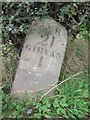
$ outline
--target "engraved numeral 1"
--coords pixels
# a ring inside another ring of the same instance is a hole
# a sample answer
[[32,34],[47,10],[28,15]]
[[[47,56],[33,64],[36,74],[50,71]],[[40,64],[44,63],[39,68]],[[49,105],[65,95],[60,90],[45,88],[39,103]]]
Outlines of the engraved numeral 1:
[[41,67],[43,59],[43,57],[41,55],[39,62],[38,67]]
[[52,40],[50,44],[50,48],[51,47],[53,46],[55,37],[53,36]]

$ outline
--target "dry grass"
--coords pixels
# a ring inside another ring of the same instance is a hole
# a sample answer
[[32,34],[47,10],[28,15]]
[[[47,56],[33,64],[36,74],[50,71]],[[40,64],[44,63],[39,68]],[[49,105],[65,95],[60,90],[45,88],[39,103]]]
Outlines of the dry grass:
[[71,76],[72,75],[85,69],[87,69],[88,65],[88,44],[87,40],[82,40],[79,38],[73,39],[69,37],[68,36],[68,41],[66,53],[62,68],[60,79],[62,78],[64,79]]

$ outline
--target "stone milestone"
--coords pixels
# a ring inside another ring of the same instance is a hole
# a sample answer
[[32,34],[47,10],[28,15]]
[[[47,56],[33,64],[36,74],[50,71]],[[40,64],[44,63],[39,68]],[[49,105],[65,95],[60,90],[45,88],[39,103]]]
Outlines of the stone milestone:
[[58,83],[58,79],[60,74],[60,71],[64,57],[67,41],[67,33],[65,28],[61,25],[52,19],[39,19],[33,22],[27,35],[26,36],[25,42],[23,47],[19,63],[16,73],[14,83],[13,82],[11,93],[15,95],[16,96],[23,97],[25,92],[30,94],[32,96],[30,97],[35,97],[39,91],[43,91],[44,93],[46,92]]

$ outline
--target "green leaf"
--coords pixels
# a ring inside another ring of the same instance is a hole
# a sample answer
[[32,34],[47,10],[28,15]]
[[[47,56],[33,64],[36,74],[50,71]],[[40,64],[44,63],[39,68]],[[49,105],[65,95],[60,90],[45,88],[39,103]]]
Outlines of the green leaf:
[[19,114],[19,112],[15,111],[12,113],[13,117],[14,118],[18,118]]
[[66,115],[66,112],[64,108],[61,107],[57,109],[57,113],[60,114],[60,113]]
[[73,118],[75,118],[74,113],[71,109],[67,108],[68,110],[68,117]]
[[79,117],[84,117],[85,116],[83,112],[79,110],[75,109],[72,109],[75,115]]
[[52,118],[52,116],[46,114],[45,117],[48,118]]
[[17,111],[22,111],[23,109],[22,105],[17,105],[16,107]]
[[60,105],[64,107],[67,107],[69,105],[66,103],[66,99],[65,96],[61,99],[60,100]]
[[34,116],[32,117],[37,118],[41,118],[42,114],[40,113],[36,113],[32,115]]
[[38,102],[35,104],[36,108],[39,108],[43,105],[42,104]]
[[31,105],[30,104],[30,101],[28,101],[24,104],[27,106]]
[[53,105],[56,109],[56,107],[59,107],[59,103],[57,98],[56,97],[53,103]]

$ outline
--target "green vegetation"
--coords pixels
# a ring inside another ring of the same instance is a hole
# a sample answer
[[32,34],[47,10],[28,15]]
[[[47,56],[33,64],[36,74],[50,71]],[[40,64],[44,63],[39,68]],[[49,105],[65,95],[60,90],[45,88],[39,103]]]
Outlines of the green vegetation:
[[[5,118],[60,118],[86,118],[88,119],[90,112],[90,105],[89,100],[90,102],[89,94],[88,89],[89,91],[88,68],[88,43],[87,45],[89,38],[89,7],[90,7],[89,3],[43,3],[37,3],[39,2],[31,3],[28,2],[24,3],[13,3],[9,2],[11,3],[3,3],[2,6],[2,24],[3,22],[2,29],[2,43],[3,41],[2,48],[2,54],[0,55],[0,59],[2,59],[3,66],[2,75],[2,82],[0,82],[2,99],[2,116]],[[68,32],[68,42],[67,49],[60,76],[59,80],[59,84],[55,91],[55,95],[51,97],[49,97],[46,95],[38,94],[37,98],[33,100],[29,97],[28,98],[28,94],[25,95],[24,99],[17,99],[10,96],[10,89],[11,89],[15,74],[18,63],[20,56],[21,51],[24,41],[25,36],[32,21],[36,19],[36,17],[42,18],[47,17],[45,18],[51,17],[65,26]]]
[[86,71],[70,79],[62,84],[57,88],[56,92],[58,92],[59,93],[54,96],[53,96],[50,98],[46,97],[46,96],[40,100],[41,96],[40,96],[35,100],[34,101],[28,97],[28,95],[27,94],[23,100],[18,100],[13,98],[9,95],[7,95],[3,92],[2,91],[3,104],[2,109],[3,107],[3,117],[6,118],[26,118],[28,117],[33,118],[44,118],[42,117],[49,118],[57,118],[61,117],[68,118],[85,118],[89,113],[88,107],[89,103],[88,92],[88,78],[87,73]]

